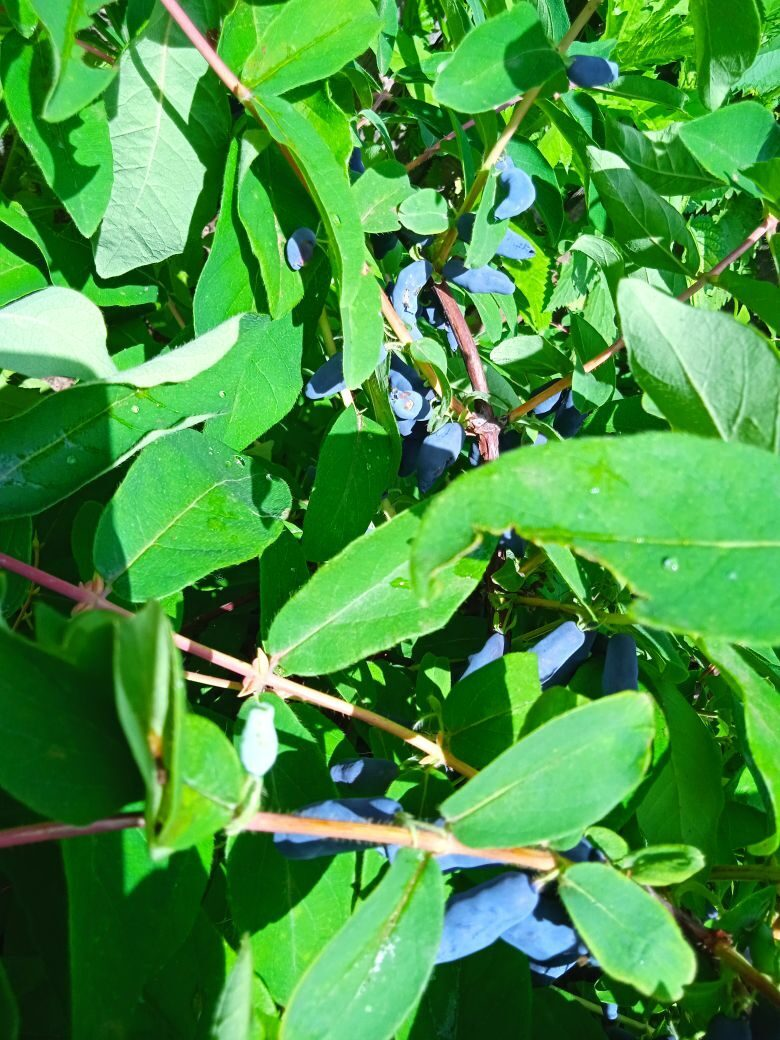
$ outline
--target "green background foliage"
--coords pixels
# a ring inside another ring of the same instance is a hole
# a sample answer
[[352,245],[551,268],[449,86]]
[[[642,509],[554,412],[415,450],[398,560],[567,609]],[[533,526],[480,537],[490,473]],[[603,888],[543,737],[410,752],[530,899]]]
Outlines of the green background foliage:
[[[780,206],[780,1],[767,0],[277,0],[8,0],[0,23],[0,1036],[196,1040],[465,1040],[488,1031],[495,1040],[614,1039],[601,1007],[613,1004],[630,1036],[701,1040],[715,1015],[750,1019],[753,1040],[780,1036],[777,884],[780,880],[780,302],[776,229]],[[448,912],[479,883],[521,868],[572,923],[584,950],[557,974],[501,939],[452,963],[435,963]],[[341,848],[350,826],[296,821],[324,844],[318,858],[288,858],[279,850],[290,813],[359,794],[392,798],[392,827]],[[431,409],[404,438],[388,401],[389,353],[418,369]],[[466,446],[423,495],[409,459],[412,444],[460,422]],[[541,683],[537,644],[566,621],[589,633],[581,661]],[[263,778],[244,768],[244,728],[257,701],[273,714],[277,756]],[[390,303],[401,269],[422,258],[433,265],[413,326]],[[502,273],[512,292],[493,294],[462,288],[441,273],[447,258]],[[523,212],[497,220],[507,160],[531,178],[535,199]],[[616,635],[636,642],[638,679],[607,690],[603,671]],[[357,791],[330,770],[357,757],[391,762],[387,782]],[[619,77],[585,89],[567,75],[572,55],[617,62]],[[305,391],[312,374],[339,351],[344,379],[339,392],[315,401]],[[446,872],[438,853],[456,840],[482,852],[489,865]],[[317,236],[312,259],[293,270],[285,246],[300,227]],[[505,636],[505,653],[462,679],[466,664],[494,632]],[[553,409],[558,390],[578,412],[576,438]],[[510,236],[523,236],[528,259],[503,257]]]

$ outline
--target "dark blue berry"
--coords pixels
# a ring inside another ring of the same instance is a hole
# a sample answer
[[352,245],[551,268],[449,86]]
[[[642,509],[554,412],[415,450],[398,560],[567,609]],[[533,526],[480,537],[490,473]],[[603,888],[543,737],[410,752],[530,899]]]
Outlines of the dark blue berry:
[[604,58],[590,55],[576,55],[569,66],[568,73],[570,81],[580,87],[587,88],[610,84],[618,79],[620,74],[617,64]]

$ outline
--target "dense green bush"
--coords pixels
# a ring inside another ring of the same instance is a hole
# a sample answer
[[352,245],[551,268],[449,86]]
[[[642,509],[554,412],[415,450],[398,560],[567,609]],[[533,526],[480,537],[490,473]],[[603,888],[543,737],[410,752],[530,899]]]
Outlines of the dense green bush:
[[7,0],[0,12],[0,592],[0,1038],[291,1040],[558,1040],[780,1038],[777,887],[780,863],[780,369],[775,341],[780,315],[774,233],[780,208],[780,2],[773,0],[119,0]]

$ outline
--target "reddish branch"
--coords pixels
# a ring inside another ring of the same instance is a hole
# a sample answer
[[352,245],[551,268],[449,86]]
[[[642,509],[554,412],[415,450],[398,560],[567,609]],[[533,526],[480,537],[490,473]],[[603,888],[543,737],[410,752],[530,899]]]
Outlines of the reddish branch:
[[[477,347],[467,323],[458,306],[447,283],[433,283],[433,288],[448,321],[458,342],[472,387],[476,392],[488,395],[489,389],[483,365]],[[487,401],[479,401],[475,409],[484,422],[475,426],[481,457],[487,461],[498,458],[498,438],[499,428],[495,421],[492,408]]]
[[[242,829],[255,832],[308,835],[326,839],[350,840],[374,846],[391,845],[421,849],[438,855],[455,854],[478,858],[492,859],[497,863],[509,864],[533,871],[548,872],[556,868],[557,862],[553,853],[533,848],[480,849],[466,846],[444,830],[425,825],[404,827],[395,825],[337,821],[279,813],[259,812],[248,821]],[[49,822],[26,825],[0,831],[0,849],[143,827],[146,821],[142,815],[127,813],[100,820],[81,827]]]
[[[758,242],[762,237],[774,234],[778,225],[778,218],[768,215],[743,242],[712,268],[699,277],[696,281],[676,298],[682,302],[686,302],[706,285],[711,283],[731,265]],[[508,413],[506,420],[510,423],[531,411],[544,401],[572,385],[572,374],[558,380],[531,398]],[[585,372],[591,372],[625,347],[625,340],[621,337],[610,346],[583,365]]]
[[[384,730],[423,752],[429,761],[439,765],[445,765],[467,777],[475,775],[475,769],[452,754],[433,740],[374,712],[267,671],[261,675],[256,666],[209,647],[176,633],[172,634],[175,645],[185,653],[193,654],[241,677],[246,690],[271,688],[282,697],[302,700]],[[131,616],[130,612],[112,603],[92,588],[74,585],[4,553],[0,553],[0,568],[16,573],[41,586],[91,608],[108,610],[126,617]]]

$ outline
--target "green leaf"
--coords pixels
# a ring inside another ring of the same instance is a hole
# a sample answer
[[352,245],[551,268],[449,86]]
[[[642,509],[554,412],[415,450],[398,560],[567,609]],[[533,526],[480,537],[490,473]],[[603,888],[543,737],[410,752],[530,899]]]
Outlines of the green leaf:
[[[27,516],[17,519],[0,522],[0,551],[8,554],[29,564],[32,559],[32,522]],[[0,590],[0,612],[3,617],[11,617],[23,604],[30,588],[29,580],[5,571],[3,584]]]
[[111,67],[96,68],[85,61],[86,52],[78,46],[76,34],[92,25],[90,13],[93,7],[85,0],[31,0],[31,5],[42,21],[49,35],[53,51],[54,79],[42,112],[46,119],[55,122],[67,119],[75,115],[104,91],[117,70]]
[[[228,322],[191,343],[190,364],[181,365],[179,350],[161,355],[121,375],[147,385],[158,378],[193,377],[182,383],[155,387],[154,391],[102,384],[78,386],[39,398],[37,392],[31,391],[38,403],[0,424],[0,517],[24,516],[41,511],[125,460],[157,438],[230,411],[232,393],[245,379],[260,336],[269,333],[274,340],[276,327],[262,318],[248,316]],[[216,357],[220,359],[204,372],[197,369]],[[273,388],[267,388],[268,400],[272,400]]]
[[253,1040],[258,1036],[253,1019],[253,979],[252,952],[250,942],[244,937],[241,943],[236,960],[224,984],[210,1027],[209,1040]]
[[300,272],[292,270],[286,261],[285,252],[286,237],[282,231],[276,212],[284,212],[284,208],[276,205],[273,196],[273,177],[280,171],[271,169],[267,147],[268,139],[260,143],[258,133],[250,131],[242,138],[239,168],[238,197],[238,212],[253,252],[259,263],[271,316],[276,318],[288,313],[303,296],[303,285]]
[[346,1036],[359,1036],[365,1040],[389,1040],[423,992],[431,972],[441,936],[444,896],[441,874],[432,858],[403,849],[382,881],[310,967],[294,991],[284,1017],[280,1037],[284,1040],[329,1040]]
[[701,851],[692,845],[656,845],[644,848],[623,857],[619,863],[620,868],[631,876],[635,882],[647,885],[666,886],[683,882],[703,869],[705,865],[705,858]]
[[352,191],[360,216],[364,231],[373,233],[397,230],[400,226],[398,215],[398,207],[414,192],[404,167],[395,160],[385,160],[365,170],[352,187]]
[[0,311],[0,366],[31,376],[39,377],[57,375],[78,379],[105,378],[117,375],[117,370],[106,348],[106,327],[100,310],[83,295],[67,288],[49,287],[3,307]]
[[193,316],[196,333],[203,333],[230,317],[247,312],[265,311],[267,307],[260,269],[251,249],[239,217],[236,186],[240,141],[235,136],[231,141],[227,157],[221,203],[215,231],[207,259],[196,285],[193,304]]
[[409,576],[409,546],[419,528],[429,503],[421,503],[359,538],[319,570],[309,581],[279,612],[271,626],[266,651],[282,656],[286,670],[302,675],[332,672],[408,638],[434,631],[443,625],[475,587],[486,566],[486,556],[466,560],[446,573],[446,590],[423,609],[415,599]]
[[718,827],[724,806],[721,759],[717,745],[707,726],[673,685],[659,677],[655,677],[654,690],[663,712],[668,732],[668,747],[652,772],[637,808],[637,818],[640,830],[646,841],[652,844],[689,842],[696,845],[710,860],[716,856]]
[[316,476],[303,523],[303,550],[309,560],[320,562],[329,559],[364,532],[377,511],[381,496],[394,477],[392,443],[386,431],[377,423],[350,407],[341,412],[327,434],[319,454]]
[[155,830],[165,791],[164,778],[177,775],[181,722],[186,706],[181,665],[174,647],[169,623],[158,603],[150,602],[132,617],[115,627],[114,684],[117,712],[129,745],[146,787],[145,808],[148,840],[152,846],[155,841]]
[[564,71],[564,62],[548,40],[538,16],[530,4],[522,3],[493,17],[470,31],[454,52],[439,69],[434,86],[434,97],[440,104],[462,112],[486,112],[532,87],[539,87],[555,76],[561,77]]
[[[485,1026],[485,1009],[490,1007],[490,1033],[493,1040],[526,1040],[525,1024],[531,1020],[532,990],[527,958],[504,942],[496,944],[460,960],[438,965],[420,1003],[396,1035],[398,1040],[472,1040],[481,1034]],[[523,1031],[518,1035],[518,1026],[521,1022]]]
[[696,970],[695,954],[683,937],[669,911],[656,899],[630,880],[605,864],[585,863],[575,865],[564,873],[558,885],[561,897],[581,937],[606,974],[630,985],[643,994],[667,1002],[679,1000],[686,985],[693,981]]
[[[72,1036],[92,1037],[109,1036],[118,1023],[127,1023],[128,1012],[140,999],[145,983],[173,956],[190,933],[206,886],[210,864],[194,849],[178,853],[165,861],[152,861],[143,834],[135,829],[113,834],[89,835],[63,844],[68,891],[71,992]],[[100,922],[100,926],[83,926],[89,922]]]
[[284,418],[296,402],[302,386],[301,363],[303,328],[288,316],[274,322],[246,316],[241,322],[240,347],[244,360],[237,380],[231,381],[224,390],[226,409],[222,415],[208,420],[205,432],[237,451],[245,448]]
[[401,203],[398,213],[401,224],[413,232],[424,235],[436,234],[445,231],[449,224],[447,200],[439,193],[429,188],[416,190]]
[[280,535],[265,551],[260,559],[260,642],[265,644],[272,621],[285,602],[306,583],[309,577],[309,569],[298,539],[286,527]]
[[780,358],[771,344],[749,326],[745,326],[724,313],[695,309],[635,279],[622,280],[617,298],[633,376],[675,429],[729,441],[740,441],[776,452],[780,446]]
[[771,855],[780,845],[780,699],[774,686],[752,666],[748,657],[741,648],[730,646],[724,641],[708,640],[703,644],[708,656],[719,669],[741,704],[741,736],[747,752],[760,776],[774,819],[772,836],[762,846],[761,855]]
[[156,442],[140,455],[104,512],[96,534],[94,554],[96,570],[123,597],[136,602],[173,593],[217,569],[236,564],[257,555],[276,537],[291,503],[289,490],[281,480],[272,477],[260,460],[235,455],[230,449],[190,429]]
[[48,281],[40,255],[28,242],[4,225],[0,230],[0,307],[48,285]]
[[24,208],[16,201],[0,214],[0,218],[35,244],[47,266],[52,284],[80,291],[98,307],[126,307],[156,303],[160,288],[148,272],[139,271],[123,279],[102,279],[95,273],[92,246],[73,223],[62,222],[60,201],[42,186],[38,194],[24,196]]
[[[230,319],[196,339],[158,355],[143,363],[123,370],[118,369],[106,347],[106,326],[100,310],[85,296],[70,289],[51,286],[0,309],[0,365],[31,376],[59,375],[81,380],[112,382],[150,388],[165,383],[179,383],[190,380],[218,362],[242,339],[250,339],[258,347],[276,347],[276,343],[295,338],[290,336],[289,323],[269,324],[267,320],[248,316]],[[289,387],[279,402],[272,402],[277,406],[290,397]]]
[[354,388],[370,376],[379,359],[383,335],[383,325],[379,305],[378,286],[370,271],[359,213],[344,170],[335,162],[327,145],[308,120],[283,99],[265,96],[257,103],[264,123],[274,139],[289,150],[298,163],[327,230],[333,252],[332,261],[338,277],[344,356],[344,375],[349,387]]
[[27,43],[13,32],[3,39],[0,68],[5,100],[11,118],[48,184],[69,212],[80,232],[87,237],[91,236],[106,211],[112,189],[111,145],[105,107],[102,101],[96,101],[65,121],[53,124],[46,121],[41,114],[49,80],[47,62],[43,42]]
[[680,139],[699,163],[715,177],[728,183],[735,183],[751,191],[751,184],[738,172],[758,162],[780,154],[780,132],[770,112],[754,101],[745,101],[681,125],[679,132]]
[[0,961],[0,1029],[6,1040],[18,1040],[20,1023],[18,1006],[4,966]]
[[629,124],[610,119],[607,124],[607,142],[610,149],[620,155],[637,175],[652,189],[662,195],[669,196],[709,193],[718,182],[718,178],[701,164],[683,140],[682,131],[686,124],[675,124],[656,132],[641,132]]
[[[468,472],[436,497],[423,520],[412,551],[412,577],[420,595],[430,594],[432,577],[479,544],[485,531],[498,535],[508,527],[539,544],[560,544],[609,568],[636,594],[628,609],[628,619],[664,629],[769,644],[780,639],[780,626],[773,606],[780,604],[780,544],[776,535],[780,521],[780,460],[752,446],[708,440],[681,434],[647,433],[624,438],[593,438],[546,445],[531,452],[509,453],[486,468]],[[696,498],[691,497],[690,476],[696,474]],[[749,598],[738,592],[750,588]]]
[[698,90],[703,102],[711,109],[719,108],[731,89],[750,66],[755,58],[761,41],[761,19],[759,7],[755,0],[745,0],[740,5],[738,18],[729,0],[691,0],[689,16],[694,29]]
[[183,715],[173,758],[174,768],[168,778],[155,839],[155,847],[158,854],[187,848],[207,839],[228,824],[237,812],[242,799],[245,774],[235,749],[217,724],[202,716],[188,713]]
[[243,77],[247,85],[265,95],[280,94],[302,85],[326,78],[340,71],[346,63],[362,54],[374,41],[379,33],[380,22],[373,4],[368,0],[333,0],[325,6],[317,0],[289,0],[266,28],[244,66]]
[[38,25],[38,19],[31,5],[31,0],[9,0],[4,6],[6,14],[14,29],[27,40],[31,37]]
[[1,627],[0,648],[3,664],[0,674],[0,701],[6,745],[0,760],[0,786],[45,818],[81,825],[112,814],[137,797],[141,785],[118,721],[111,689],[103,676],[96,677]]
[[[689,272],[689,265],[695,266],[697,261],[696,246],[683,217],[632,171],[624,161],[615,154],[593,147],[588,147],[593,182],[623,248],[632,254],[636,263],[665,270]],[[686,264],[673,251],[673,243],[681,244],[686,252]]]
[[[163,6],[157,4],[143,33],[132,41],[120,60],[118,77],[107,93],[114,175],[111,196],[96,240],[95,262],[98,273],[105,278],[120,275],[132,269],[181,253],[187,242],[207,173],[224,151],[229,124],[225,94],[199,53],[190,45]],[[196,230],[199,238],[202,226],[214,213],[208,213]],[[170,176],[173,162],[177,176]]]
[[[764,323],[776,333],[780,330],[780,287],[771,282],[726,270],[718,279],[718,285],[725,289],[757,316]],[[777,167],[780,171],[780,160]]]
[[519,737],[529,710],[542,693],[539,683],[538,659],[533,654],[509,654],[479,669],[455,684],[444,702],[443,719],[447,745],[454,754],[478,768],[484,767],[514,744]]
[[592,1012],[589,1005],[587,1009],[579,1003],[574,995],[553,986],[533,988],[533,993],[531,1030],[528,1035],[530,1040],[546,1040],[560,1031],[560,1036],[575,1037],[579,1040],[603,1040],[605,1033],[601,1023]]
[[467,248],[465,260],[467,267],[480,267],[485,265],[495,256],[497,248],[505,235],[508,228],[508,221],[493,221],[491,217],[495,200],[496,178],[490,176],[483,190],[473,226],[471,241]]
[[[443,803],[440,809],[451,831],[464,843],[478,847],[501,847],[530,844],[567,837],[597,822],[637,786],[647,768],[655,726],[651,699],[643,694],[628,693],[611,696],[565,713],[535,730],[506,751]],[[578,797],[572,800],[571,791],[577,789]]]

